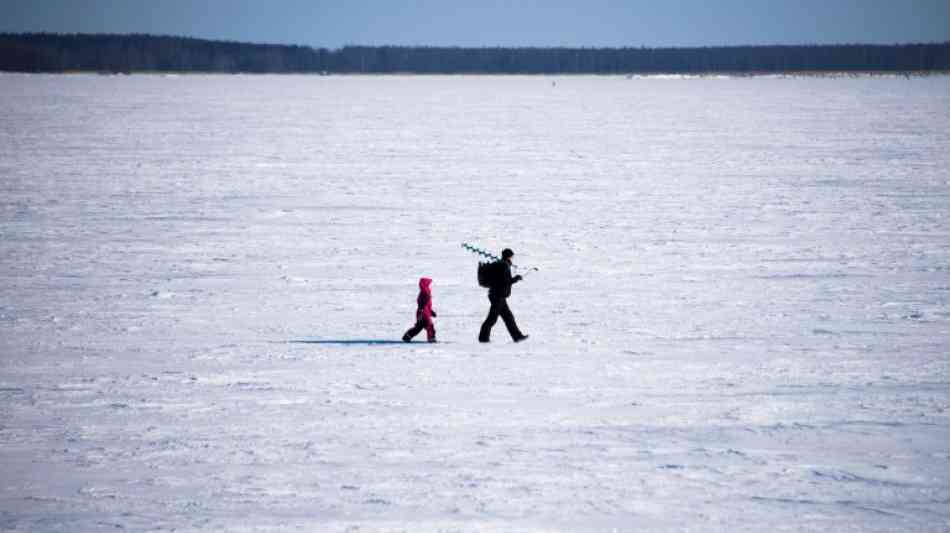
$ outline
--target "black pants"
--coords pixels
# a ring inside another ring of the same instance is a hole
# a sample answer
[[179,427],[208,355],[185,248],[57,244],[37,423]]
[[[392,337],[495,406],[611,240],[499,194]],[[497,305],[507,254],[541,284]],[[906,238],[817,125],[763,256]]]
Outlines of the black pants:
[[424,328],[427,333],[427,340],[431,342],[435,341],[436,335],[434,325],[431,319],[427,319],[424,317],[419,317],[416,323],[413,327],[406,331],[402,339],[407,342],[420,333]]
[[506,298],[489,296],[491,306],[488,315],[482,325],[479,335],[479,341],[484,342],[489,342],[491,330],[500,315],[513,340],[519,340],[524,337],[517,325],[514,317],[507,303]]

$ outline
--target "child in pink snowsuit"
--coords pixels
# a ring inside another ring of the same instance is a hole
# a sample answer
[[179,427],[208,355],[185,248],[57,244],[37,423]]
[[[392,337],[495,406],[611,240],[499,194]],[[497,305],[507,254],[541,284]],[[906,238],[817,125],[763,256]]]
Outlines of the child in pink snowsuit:
[[431,278],[424,277],[419,280],[420,291],[417,300],[416,322],[414,326],[407,331],[402,338],[403,342],[410,342],[412,338],[418,334],[425,328],[428,342],[436,342],[434,323],[431,318],[438,316],[432,308],[432,298],[430,286],[432,282]]

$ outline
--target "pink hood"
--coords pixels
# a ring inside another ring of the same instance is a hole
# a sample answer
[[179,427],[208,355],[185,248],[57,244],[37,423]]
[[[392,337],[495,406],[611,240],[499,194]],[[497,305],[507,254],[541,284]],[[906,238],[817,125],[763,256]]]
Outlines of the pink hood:
[[420,293],[417,299],[418,308],[417,309],[417,317],[423,317],[428,321],[430,321],[433,315],[432,306],[432,298],[430,286],[432,282],[432,279],[424,277],[419,280]]
[[423,291],[429,293],[431,292],[430,286],[432,282],[432,279],[426,277],[422,277],[419,281],[419,288]]

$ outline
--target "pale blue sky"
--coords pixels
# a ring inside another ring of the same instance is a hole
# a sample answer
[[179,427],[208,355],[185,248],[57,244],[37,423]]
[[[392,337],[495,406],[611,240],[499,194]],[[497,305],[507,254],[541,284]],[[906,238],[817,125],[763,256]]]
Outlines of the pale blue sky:
[[473,1],[393,0],[0,0],[0,32],[117,33],[144,33],[284,44],[298,44],[334,48],[347,44],[387,45],[532,46],[703,46],[757,44],[890,43],[950,41],[950,0],[547,0],[479,0]]

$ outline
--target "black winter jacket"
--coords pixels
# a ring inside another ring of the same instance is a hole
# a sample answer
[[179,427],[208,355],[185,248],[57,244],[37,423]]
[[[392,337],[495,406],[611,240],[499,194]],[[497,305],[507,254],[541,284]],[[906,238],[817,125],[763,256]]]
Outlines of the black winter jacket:
[[494,276],[494,282],[489,289],[489,298],[506,298],[510,296],[511,292],[511,286],[521,280],[520,276],[512,277],[510,265],[505,260],[501,260],[494,263],[493,268],[497,269]]

